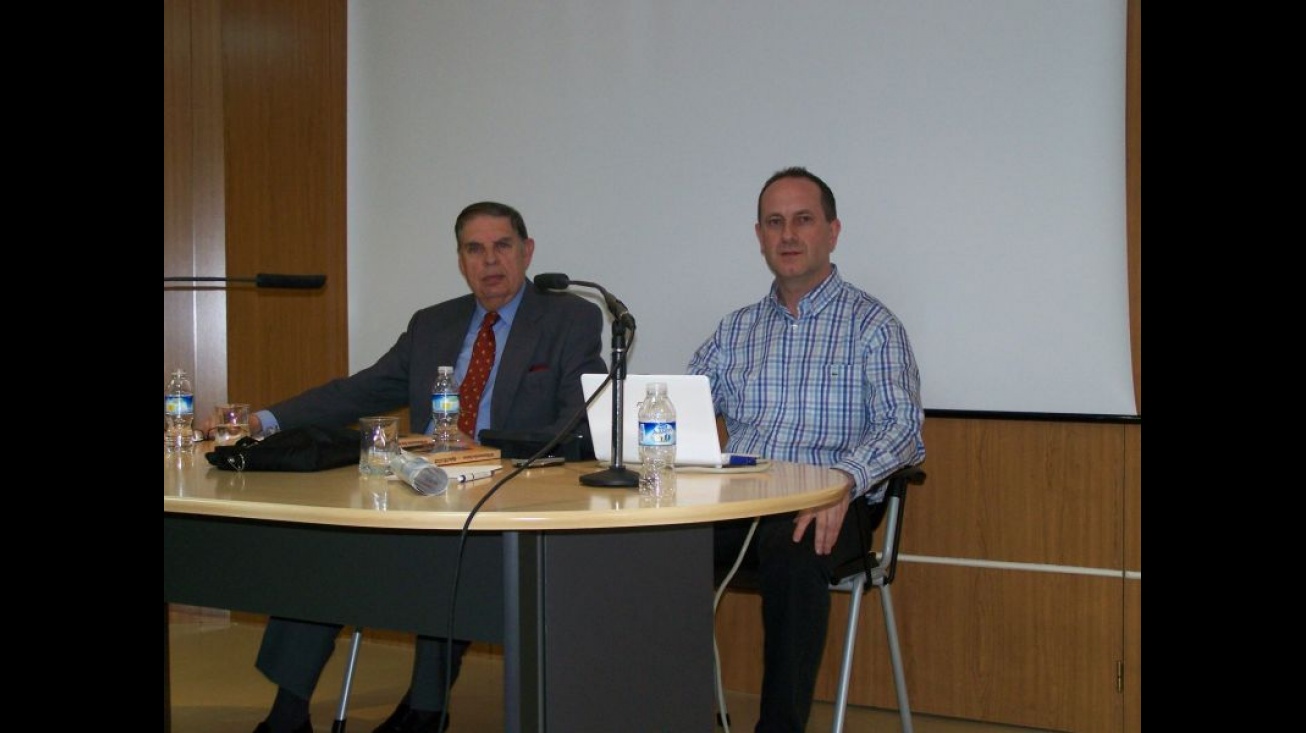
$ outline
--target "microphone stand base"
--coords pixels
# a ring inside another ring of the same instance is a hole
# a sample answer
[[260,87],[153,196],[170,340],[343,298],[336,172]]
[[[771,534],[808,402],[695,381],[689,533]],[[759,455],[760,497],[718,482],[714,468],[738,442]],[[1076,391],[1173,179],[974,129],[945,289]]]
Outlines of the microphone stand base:
[[598,487],[629,488],[638,487],[639,473],[622,467],[613,467],[605,470],[580,476],[580,483],[589,486]]

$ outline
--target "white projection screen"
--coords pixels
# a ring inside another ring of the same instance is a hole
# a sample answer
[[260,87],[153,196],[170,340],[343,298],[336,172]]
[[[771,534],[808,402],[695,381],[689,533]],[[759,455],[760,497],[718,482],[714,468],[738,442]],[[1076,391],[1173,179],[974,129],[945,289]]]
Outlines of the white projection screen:
[[[601,284],[629,306],[639,325],[627,359],[630,373],[678,373],[725,313],[763,298],[771,282],[753,231],[757,193],[770,173],[791,165],[804,165],[831,184],[843,226],[834,260],[845,278],[883,300],[906,323],[920,367],[926,409],[1109,416],[1136,416],[1130,361],[1125,218],[1125,0],[814,0],[792,3],[734,0],[351,0],[348,7],[348,262],[351,371],[368,366],[391,345],[415,310],[468,291],[456,267],[453,220],[464,205],[491,198],[521,209],[537,248],[530,274],[556,272]],[[572,291],[603,304],[596,292],[575,286]],[[610,333],[604,329],[604,358],[611,363]]]

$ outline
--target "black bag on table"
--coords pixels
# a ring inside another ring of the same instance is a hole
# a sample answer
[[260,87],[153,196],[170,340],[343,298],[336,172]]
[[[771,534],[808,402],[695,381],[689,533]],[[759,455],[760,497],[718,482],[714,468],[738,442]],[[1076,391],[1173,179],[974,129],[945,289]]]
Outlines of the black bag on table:
[[359,461],[361,436],[358,430],[340,427],[305,426],[281,431],[260,440],[246,437],[229,446],[219,446],[205,455],[210,464],[222,470],[239,471],[270,471],[313,472],[345,466]]

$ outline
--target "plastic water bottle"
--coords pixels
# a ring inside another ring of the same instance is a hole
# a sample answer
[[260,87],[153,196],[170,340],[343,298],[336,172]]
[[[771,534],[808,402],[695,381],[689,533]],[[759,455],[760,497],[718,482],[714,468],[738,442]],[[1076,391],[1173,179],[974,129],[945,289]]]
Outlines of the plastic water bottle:
[[165,452],[172,453],[191,450],[193,443],[194,397],[191,383],[184,370],[179,368],[173,371],[165,393],[165,408],[164,412],[165,422],[164,444]]
[[439,444],[458,441],[458,423],[460,408],[459,386],[454,378],[452,366],[439,366],[437,376],[432,389],[431,399],[432,411],[432,435]]
[[638,415],[639,429],[639,451],[641,463],[639,490],[641,494],[658,497],[673,493],[672,475],[676,452],[676,414],[674,406],[667,395],[665,382],[652,382],[647,385],[645,398],[639,405]]

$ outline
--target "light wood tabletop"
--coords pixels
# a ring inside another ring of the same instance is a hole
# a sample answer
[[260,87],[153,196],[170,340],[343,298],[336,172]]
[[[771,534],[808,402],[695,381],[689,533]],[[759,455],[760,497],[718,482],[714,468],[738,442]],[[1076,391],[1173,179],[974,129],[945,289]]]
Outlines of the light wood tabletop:
[[713,472],[677,471],[674,496],[654,500],[640,495],[635,488],[590,487],[580,483],[580,476],[609,468],[606,464],[590,461],[518,471],[507,460],[493,477],[454,486],[440,496],[422,496],[398,479],[361,476],[355,465],[319,472],[233,472],[210,466],[201,447],[191,453],[164,454],[164,512],[303,523],[399,529],[462,530],[470,512],[492,490],[496,491],[477,511],[468,528],[472,531],[534,531],[617,528],[698,523],[787,512],[834,503],[847,491],[843,474],[828,468],[776,461],[760,469]]
[[[360,475],[356,464],[316,473],[226,471],[209,465],[202,446],[191,453],[164,455],[164,604],[177,603],[501,643],[504,648],[504,731],[626,730],[636,720],[650,730],[712,730],[713,521],[787,512],[834,503],[847,491],[844,475],[831,469],[778,461],[749,471],[675,473],[675,495],[652,501],[633,488],[590,487],[580,477],[611,468],[594,460],[516,472],[508,461],[493,478],[450,486],[445,494],[423,497],[402,481]],[[170,720],[169,669],[165,642],[165,721]]]

